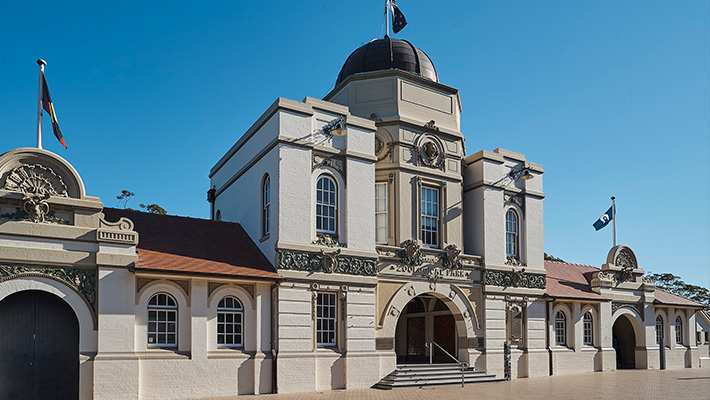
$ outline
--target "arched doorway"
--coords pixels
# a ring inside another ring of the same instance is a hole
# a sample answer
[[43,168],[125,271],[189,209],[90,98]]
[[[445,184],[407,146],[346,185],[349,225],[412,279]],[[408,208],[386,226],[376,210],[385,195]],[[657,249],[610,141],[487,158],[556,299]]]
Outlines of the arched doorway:
[[55,295],[41,291],[30,290],[13,294],[0,301],[0,398],[5,399],[31,400],[38,399],[76,400],[79,396],[79,325],[75,313],[67,303]]
[[616,365],[617,369],[632,369],[636,367],[635,359],[636,341],[636,337],[633,325],[628,316],[626,315],[620,315],[615,322],[612,329],[613,337],[613,346],[616,352]]
[[[395,336],[395,348],[398,363],[420,363],[429,362],[429,350],[426,344],[433,341],[451,355],[456,356],[457,352],[456,346],[457,330],[455,318],[448,306],[440,299],[430,294],[423,294],[411,299],[399,316]],[[455,362],[452,358],[445,354],[438,346],[434,346],[433,361],[437,363]]]

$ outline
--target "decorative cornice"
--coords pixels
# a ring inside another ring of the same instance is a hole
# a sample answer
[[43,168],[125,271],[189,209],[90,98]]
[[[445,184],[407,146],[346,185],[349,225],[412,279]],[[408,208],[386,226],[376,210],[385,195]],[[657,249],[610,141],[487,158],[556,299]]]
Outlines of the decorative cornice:
[[355,275],[372,276],[376,276],[377,272],[376,264],[376,260],[372,259],[366,259],[344,256],[340,256],[340,250],[332,253],[314,253],[294,251],[288,251],[278,250],[279,260],[279,269],[314,272],[337,273]]
[[546,280],[545,275],[525,273],[525,269],[523,267],[521,270],[512,272],[506,271],[502,271],[486,270],[484,276],[484,284],[489,285],[505,287],[519,287],[537,289],[546,289]]

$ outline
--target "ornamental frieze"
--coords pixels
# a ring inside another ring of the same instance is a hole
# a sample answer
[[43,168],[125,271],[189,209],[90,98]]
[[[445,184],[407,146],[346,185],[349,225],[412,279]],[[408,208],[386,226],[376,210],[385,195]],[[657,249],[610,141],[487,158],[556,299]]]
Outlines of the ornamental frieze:
[[339,249],[333,252],[326,252],[322,249],[320,253],[313,253],[294,251],[278,251],[279,257],[279,269],[290,270],[313,272],[338,273],[344,274],[370,276],[376,276],[377,272],[375,259],[364,259],[346,256],[341,255],[341,250]]
[[616,302],[612,302],[612,313],[613,313],[622,308],[631,308],[637,311],[641,318],[645,320],[645,318],[643,310],[643,303],[636,303]]
[[484,277],[484,284],[489,285],[505,287],[517,287],[539,289],[546,289],[546,280],[545,275],[525,273],[525,269],[524,268],[520,270],[511,272],[509,271],[500,271],[486,270]]
[[94,313],[96,313],[96,269],[64,268],[40,267],[33,267],[6,265],[0,265],[0,283],[15,278],[27,276],[44,277],[58,281],[69,286],[82,296],[86,302],[90,305]]

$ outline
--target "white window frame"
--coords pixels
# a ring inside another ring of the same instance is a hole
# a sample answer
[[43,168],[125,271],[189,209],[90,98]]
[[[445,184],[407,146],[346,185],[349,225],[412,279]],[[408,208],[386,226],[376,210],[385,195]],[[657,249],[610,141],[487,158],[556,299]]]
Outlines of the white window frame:
[[[387,182],[375,182],[375,238],[377,244],[388,244],[388,217],[389,219],[388,210],[388,202],[389,198],[388,193],[389,186]],[[378,225],[378,217],[384,216],[384,226]],[[384,230],[384,239],[378,240],[378,233],[380,230]],[[379,196],[380,192],[379,188],[385,188],[382,192],[384,195],[383,197]],[[378,208],[380,204],[384,205],[383,209]]]
[[[219,302],[217,308],[217,320],[216,339],[218,348],[240,348],[244,347],[244,308],[241,302],[235,296],[224,296]],[[227,303],[228,299],[233,301],[231,308]],[[231,337],[232,343],[227,343]],[[219,339],[223,339],[221,344]]]
[[683,345],[683,327],[682,320],[681,316],[676,316],[675,323],[675,342],[676,344]]
[[[441,212],[440,208],[441,204],[441,189],[433,186],[422,185],[420,191],[420,228],[422,243],[425,247],[439,248],[441,241],[441,233],[440,216]],[[434,193],[436,198],[435,201],[428,199],[425,193]],[[427,233],[429,233],[436,238],[434,241],[427,241]],[[425,222],[433,222],[433,228],[429,229],[426,228]],[[428,212],[427,208],[433,212]],[[426,205],[432,205],[429,207]]]
[[583,316],[583,344],[585,345],[594,346],[594,318],[593,314],[588,310]]
[[[150,348],[172,348],[177,347],[178,341],[178,302],[171,294],[159,292],[151,296],[148,302],[147,309],[147,346]],[[161,304],[160,298],[165,298],[164,304]],[[169,341],[170,335],[173,335],[173,341]],[[151,329],[151,324],[154,324],[153,329]],[[155,304],[151,304],[155,298]],[[161,336],[165,337],[161,342]],[[154,314],[154,318],[150,317]]]
[[659,315],[657,315],[655,321],[655,323],[656,343],[660,345],[663,343],[664,335],[663,336],[664,323],[663,318]]
[[270,234],[270,183],[270,178],[268,174],[264,178],[262,185],[262,236],[266,236]]
[[[328,234],[337,235],[338,227],[338,185],[336,180],[328,174],[321,174],[316,181],[316,196],[315,198],[316,210],[315,214],[316,218],[316,232]],[[333,190],[329,188],[318,188],[321,181],[329,182],[332,186]],[[333,222],[333,229],[328,229],[323,227],[324,221]],[[328,195],[327,197],[334,196],[334,200],[331,204],[330,200],[327,202],[323,199]],[[326,210],[332,210],[332,215],[328,215],[323,212]],[[321,226],[319,229],[319,221],[321,221]],[[319,201],[319,194],[321,194],[321,197]]]
[[338,340],[338,298],[337,293],[329,292],[316,292],[316,312],[315,319],[316,325],[315,329],[316,335],[316,345],[319,347],[336,347]]
[[566,314],[561,310],[556,312],[554,324],[555,342],[556,346],[567,346],[567,323],[566,325],[567,318]]
[[[513,208],[508,208],[505,215],[506,248],[506,256],[518,259],[520,258],[520,214]],[[510,215],[514,216],[514,222],[509,219]]]

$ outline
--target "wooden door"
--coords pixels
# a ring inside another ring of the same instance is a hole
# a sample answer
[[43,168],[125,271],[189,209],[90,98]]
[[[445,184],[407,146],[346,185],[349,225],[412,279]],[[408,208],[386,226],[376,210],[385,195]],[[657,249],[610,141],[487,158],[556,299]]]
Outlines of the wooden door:
[[[451,356],[457,357],[456,350],[456,327],[453,315],[450,314],[446,315],[434,316],[434,341],[447,351]],[[438,347],[435,347],[434,356],[436,362],[453,362],[455,361],[443,353]]]
[[42,291],[24,291],[9,296],[0,302],[0,399],[37,400],[41,399],[72,400],[78,399],[79,387],[79,329],[77,319],[71,307],[58,297]]
[[425,343],[425,317],[411,317],[407,319],[407,355],[410,359],[414,356],[425,356],[426,352]]

